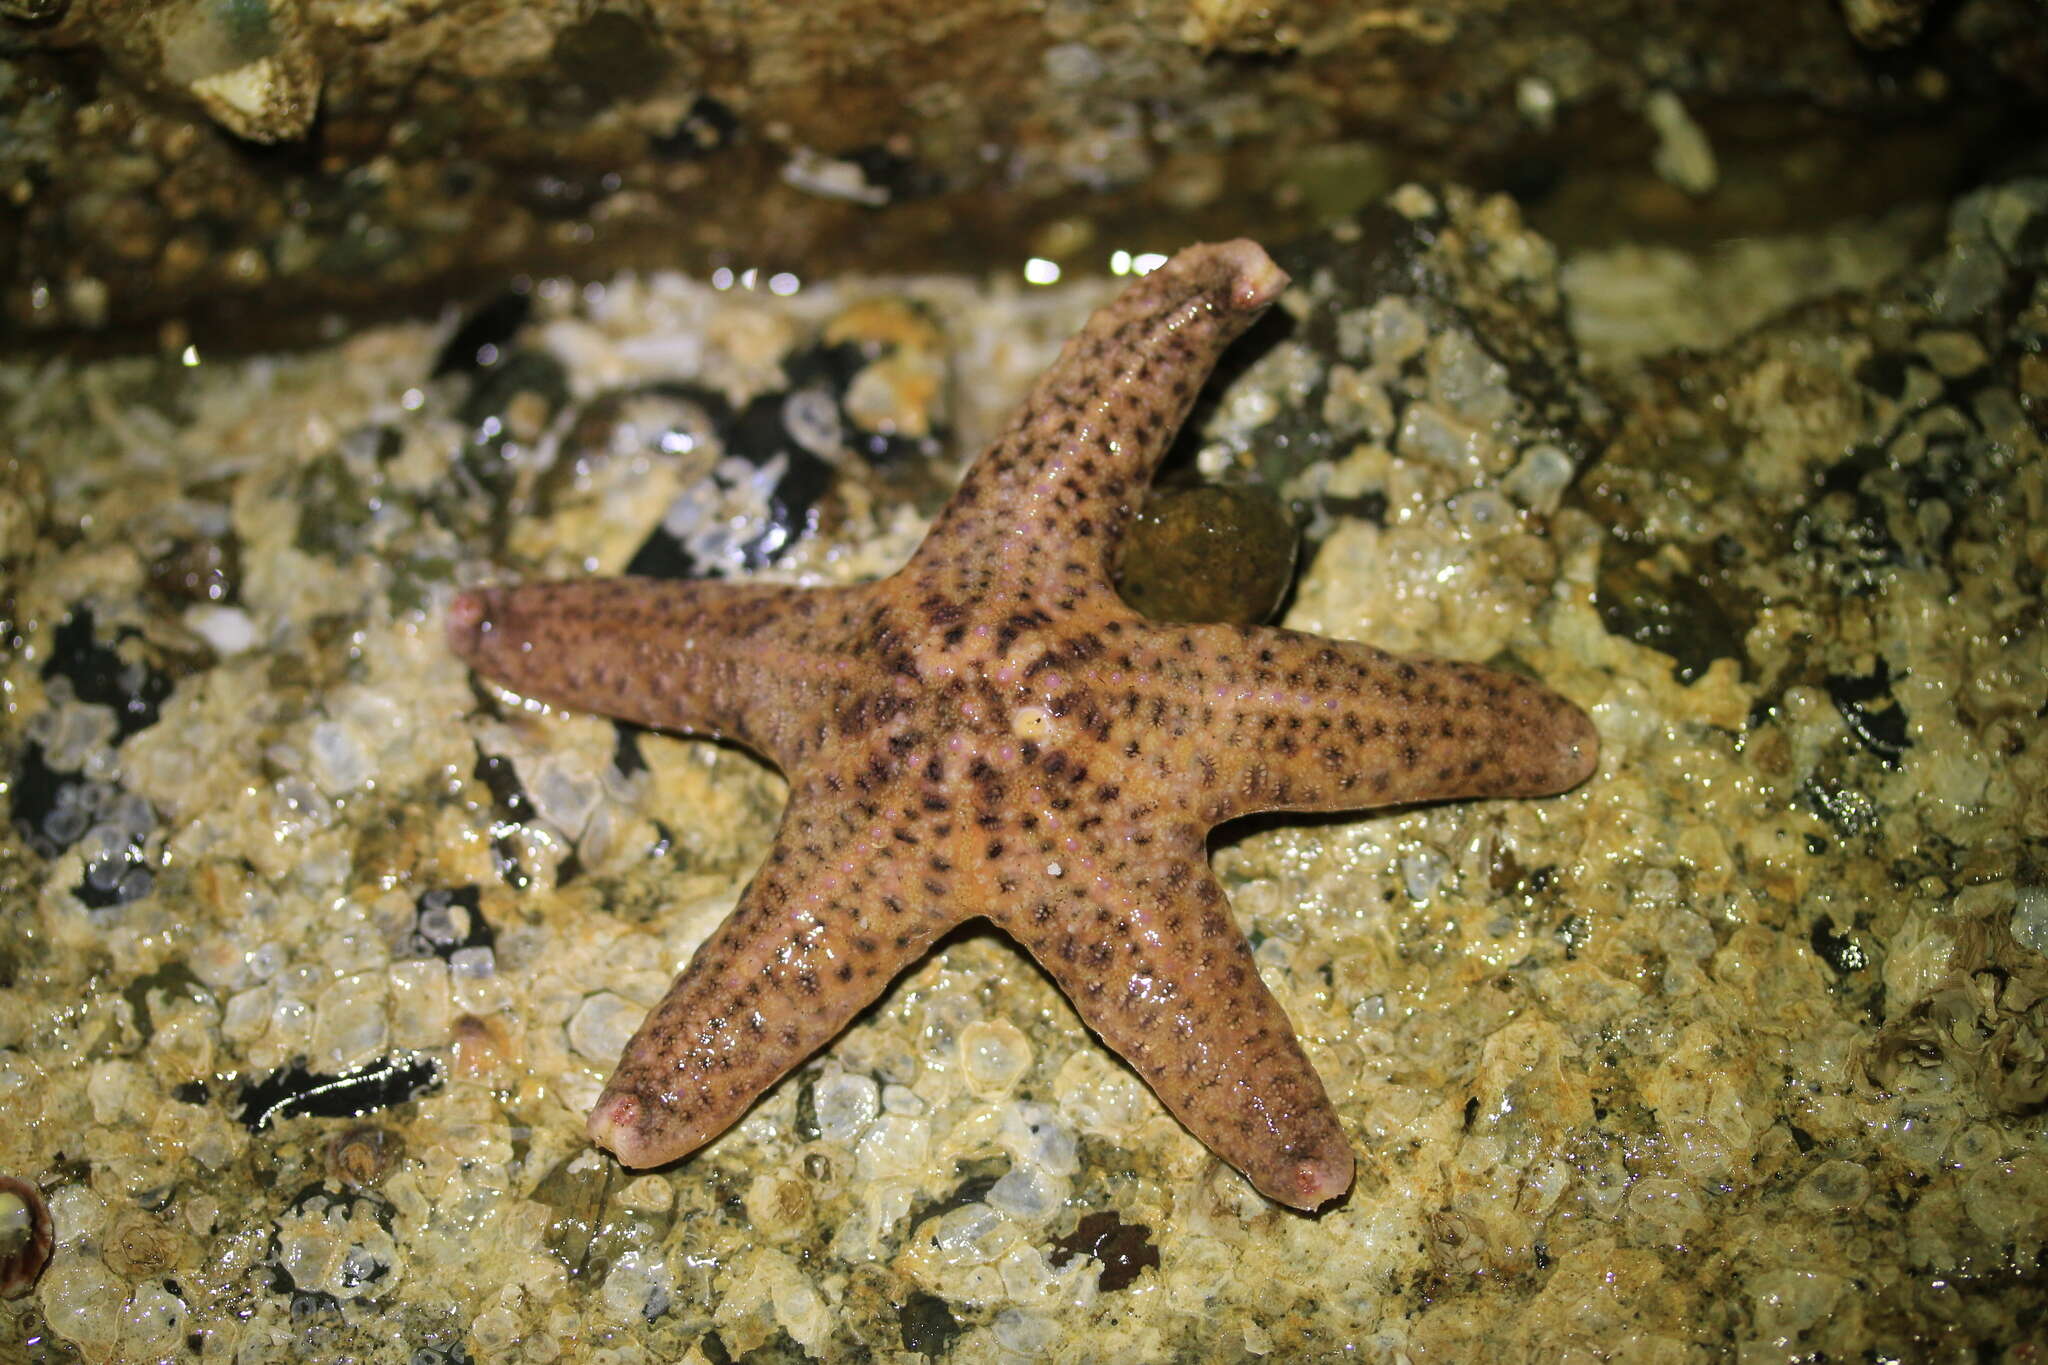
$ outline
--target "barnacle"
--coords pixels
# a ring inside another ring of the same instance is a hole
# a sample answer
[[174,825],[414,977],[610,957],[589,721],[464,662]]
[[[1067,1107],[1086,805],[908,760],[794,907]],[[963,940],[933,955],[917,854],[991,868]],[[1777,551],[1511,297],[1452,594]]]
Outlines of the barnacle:
[[396,1165],[404,1151],[404,1141],[398,1134],[374,1124],[360,1124],[331,1138],[326,1151],[328,1171],[349,1189],[360,1190],[380,1184]]
[[189,1260],[187,1239],[169,1222],[139,1210],[130,1210],[117,1218],[105,1237],[102,1249],[102,1261],[119,1275],[134,1281],[158,1279],[179,1269]]

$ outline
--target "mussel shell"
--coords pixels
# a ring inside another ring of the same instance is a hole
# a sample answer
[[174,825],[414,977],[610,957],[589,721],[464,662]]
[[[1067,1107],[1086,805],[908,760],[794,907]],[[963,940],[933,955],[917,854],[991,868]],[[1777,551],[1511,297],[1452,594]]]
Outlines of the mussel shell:
[[0,1297],[15,1298],[28,1293],[48,1263],[54,1246],[53,1226],[48,1208],[38,1188],[11,1176],[0,1176]]

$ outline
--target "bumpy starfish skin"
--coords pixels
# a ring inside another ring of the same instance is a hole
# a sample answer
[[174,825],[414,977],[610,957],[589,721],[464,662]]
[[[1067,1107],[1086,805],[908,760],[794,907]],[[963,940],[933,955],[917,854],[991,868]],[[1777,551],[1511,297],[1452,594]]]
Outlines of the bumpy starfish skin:
[[625,579],[554,583],[463,593],[449,609],[451,643],[480,672],[529,697],[673,730],[734,738],[770,758],[790,779],[789,804],[762,869],[630,1042],[588,1122],[591,1136],[633,1168],[681,1158],[732,1124],[764,1090],[823,1044],[952,924],[985,915],[1020,941],[1188,1128],[1273,1200],[1312,1209],[1349,1187],[1353,1155],[1318,1077],[1258,971],[1205,856],[1210,827],[1255,810],[1350,810],[1417,800],[1558,793],[1593,771],[1598,742],[1584,713],[1522,677],[1275,629],[1151,623],[1122,604],[1108,577],[1117,538],[1219,353],[1283,290],[1287,277],[1250,241],[1188,248],[1097,312],[1033,389],[1005,434],[979,459],[908,565],[880,583],[830,589]]

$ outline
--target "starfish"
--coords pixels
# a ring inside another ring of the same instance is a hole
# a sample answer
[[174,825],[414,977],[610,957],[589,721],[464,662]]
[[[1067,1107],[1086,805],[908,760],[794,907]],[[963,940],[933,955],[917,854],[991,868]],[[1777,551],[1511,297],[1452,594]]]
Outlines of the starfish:
[[1598,740],[1584,712],[1530,679],[1465,663],[1406,656],[1278,628],[1155,623],[1127,608],[1110,583],[1119,535],[1218,356],[1289,283],[1259,245],[1242,240],[1187,248],[1096,312],[1030,392],[1007,429],[971,468],[907,565],[876,583],[811,589],[753,583],[612,578],[481,589],[454,598],[446,621],[452,648],[484,676],[537,701],[744,743],[787,775],[790,799],[762,868],[631,1039],[587,1121],[591,1138],[633,1168],[687,1156],[736,1121],[760,1094],[825,1043],[952,925],[983,915],[1013,936],[1194,1135],[1274,1201],[1311,1210],[1349,1189],[1354,1157],[1337,1115],[1282,1009],[1265,986],[1206,856],[1209,829],[1236,816],[1267,810],[1334,811],[1464,797],[1545,795],[1571,788],[1594,770]]

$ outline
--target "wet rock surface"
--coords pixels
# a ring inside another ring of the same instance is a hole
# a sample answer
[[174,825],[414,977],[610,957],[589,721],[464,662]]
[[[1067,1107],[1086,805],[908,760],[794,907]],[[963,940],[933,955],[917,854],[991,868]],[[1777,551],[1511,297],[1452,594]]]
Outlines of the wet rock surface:
[[807,4],[800,24],[779,4],[596,7],[567,0],[182,0],[143,7],[89,0],[0,3],[0,177],[12,231],[0,264],[0,317],[59,346],[90,335],[175,352],[190,342],[247,349],[332,336],[330,322],[465,297],[521,273],[683,266],[796,271],[978,269],[1040,255],[1079,266],[1108,246],[1164,250],[1232,224],[1274,239],[1351,217],[1406,176],[1444,176],[1548,203],[1549,230],[1613,238],[1619,225],[1729,233],[1803,229],[1816,201],[1824,214],[1872,211],[1920,194],[2037,120],[2048,61],[2033,0],[1814,5],[1442,2],[1428,7],[1213,3],[1186,8],[964,0],[940,15],[859,0]]
[[[1406,185],[1350,227],[1290,246],[1297,286],[1206,397],[1182,458],[1194,476],[1252,481],[1304,518],[1303,562],[1283,619],[1294,627],[1531,670],[1590,709],[1603,738],[1601,773],[1567,797],[1246,823],[1213,853],[1260,965],[1326,1079],[1361,1161],[1357,1188],[1317,1219],[1275,1209],[1188,1137],[1011,944],[957,933],[728,1134],[676,1167],[629,1174],[585,1141],[581,1119],[626,1035],[751,876],[781,809],[780,778],[737,750],[535,709],[478,687],[441,644],[439,611],[458,588],[499,577],[621,570],[665,530],[699,571],[793,582],[852,581],[900,564],[942,489],[1108,283],[1026,293],[940,277],[773,288],[660,274],[532,283],[518,313],[363,329],[304,355],[2,365],[0,763],[0,1097],[0,1168],[47,1202],[49,1265],[0,1315],[11,1340],[41,1335],[80,1359],[552,1360],[602,1346],[616,1361],[1551,1355],[1962,1358],[2021,1348],[2039,1319],[2048,1191],[2048,622],[2041,608],[2048,498],[2048,187],[2017,178],[1951,204],[1941,243],[1895,279],[1801,305],[1705,352],[1681,317],[1660,330],[1611,259],[1578,272],[1502,198]],[[95,824],[128,807],[112,901],[95,893]],[[618,29],[578,36],[579,71],[617,60]],[[559,95],[564,120],[605,97],[589,80]],[[1630,334],[1589,373],[1577,340]],[[476,397],[519,354],[534,377]]]

